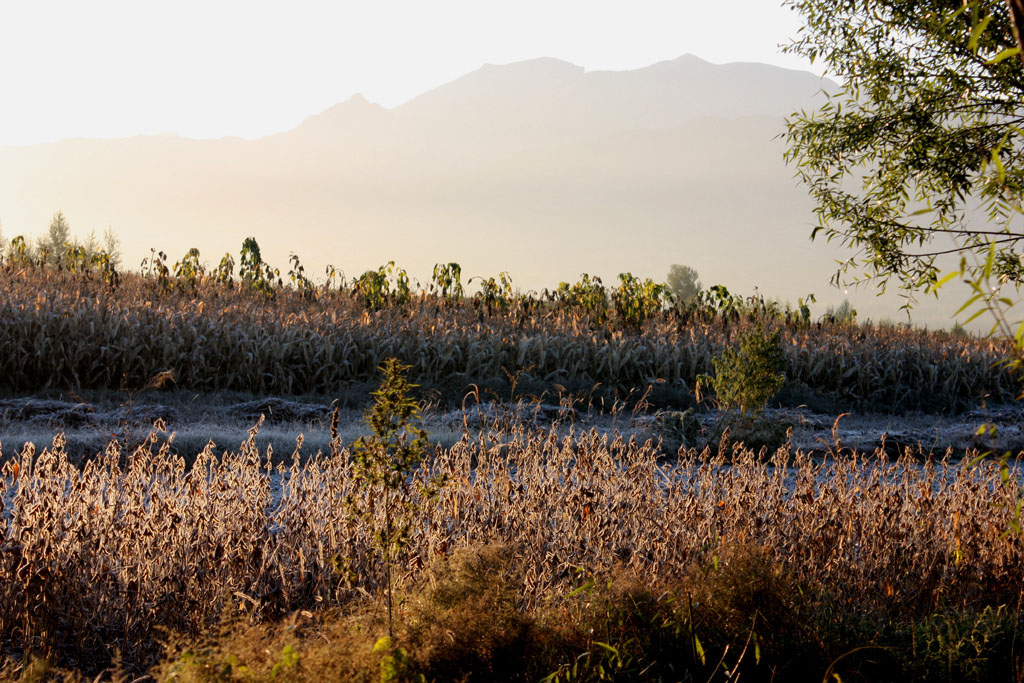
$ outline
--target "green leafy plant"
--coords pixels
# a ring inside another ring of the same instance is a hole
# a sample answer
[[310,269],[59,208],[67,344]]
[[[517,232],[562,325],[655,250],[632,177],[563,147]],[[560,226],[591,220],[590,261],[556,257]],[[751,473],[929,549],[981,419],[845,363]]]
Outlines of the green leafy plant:
[[372,311],[380,310],[387,306],[389,288],[387,280],[387,275],[383,265],[377,270],[368,270],[358,277],[353,284],[353,292],[364,307]]
[[298,664],[300,657],[299,652],[290,644],[286,644],[282,650],[271,671],[271,679],[276,679],[283,674],[287,675]]
[[511,278],[507,272],[501,272],[496,280],[493,276],[486,279],[482,277],[470,278],[469,283],[474,279],[479,279],[482,287],[475,297],[476,302],[484,306],[488,315],[493,315],[495,310],[503,312],[507,311],[512,297],[512,283]]
[[115,257],[107,250],[100,250],[92,255],[90,262],[92,268],[98,271],[101,279],[110,290],[114,290],[120,283],[120,275],[118,271]]
[[812,231],[853,250],[851,258],[842,261],[834,279],[839,282],[847,272],[882,289],[896,281],[911,304],[919,291],[929,291],[938,280],[945,256],[956,253],[969,258],[966,274],[975,283],[983,279],[985,253],[994,247],[996,275],[1016,285],[1024,284],[1024,263],[1021,259],[1021,188],[1024,183],[1024,133],[1018,119],[1024,84],[1021,79],[1021,4],[1015,0],[966,0],[962,2],[882,0],[870,3],[836,3],[824,0],[786,0],[783,4],[798,13],[801,25],[795,38],[784,50],[817,61],[837,82],[816,110],[791,114],[787,122],[788,158],[816,203],[817,224]]
[[353,284],[353,291],[364,307],[374,311],[381,310],[390,304],[397,305],[403,305],[411,301],[411,292],[408,275],[404,269],[396,267],[394,261],[390,261],[377,269],[364,272]]
[[587,316],[593,325],[602,325],[607,321],[608,307],[608,296],[602,280],[598,277],[583,273],[578,281],[571,286],[565,282],[561,282],[554,294],[555,300],[583,315]]
[[622,327],[639,328],[645,320],[652,317],[661,311],[666,289],[666,285],[656,283],[649,278],[642,280],[629,273],[623,273],[618,276],[620,283],[619,287],[612,292],[612,301]]
[[408,303],[411,299],[410,279],[405,269],[396,267],[393,261],[388,263],[388,270],[389,276],[393,281],[391,296],[392,302],[397,305],[403,305]]
[[81,244],[68,242],[64,246],[62,251],[63,253],[62,266],[72,273],[85,273],[88,269],[89,261],[86,249]]
[[167,257],[166,253],[152,248],[150,257],[143,259],[141,264],[145,277],[150,278],[155,278],[160,293],[165,294],[170,293],[172,287],[171,280],[171,272],[166,263]]
[[303,299],[311,300],[315,298],[317,289],[311,279],[305,275],[305,271],[297,254],[291,253],[289,257],[289,261],[291,266],[288,272],[290,281]]
[[230,287],[233,283],[233,274],[235,262],[233,256],[229,253],[225,253],[214,273],[214,280],[216,283]]
[[274,281],[279,278],[279,272],[263,261],[260,248],[254,237],[244,239],[240,254],[240,277],[242,281],[250,290],[258,293],[269,299],[274,298]]
[[386,636],[381,638],[373,645],[372,653],[381,656],[379,667],[379,679],[381,683],[392,683],[405,680],[420,681],[425,681],[423,674],[415,674],[413,663],[404,648],[394,646],[392,637]]
[[[412,522],[419,507],[419,501],[434,496],[444,483],[443,479],[431,479],[426,484],[416,481],[414,475],[425,457],[429,446],[427,433],[420,427],[420,406],[410,394],[415,385],[408,381],[406,373],[410,367],[391,357],[380,367],[383,377],[380,387],[373,392],[373,404],[364,418],[373,434],[355,440],[352,449],[357,480],[361,488],[370,489],[382,504],[384,524],[375,531],[374,540],[384,568],[388,614],[389,636],[394,637],[393,620],[393,567],[395,555],[406,545]],[[355,509],[356,513],[368,518],[372,515],[371,511]]]
[[200,285],[205,276],[205,270],[200,261],[200,253],[198,249],[193,246],[181,260],[175,263],[173,269],[176,283],[179,288],[187,290],[193,294],[198,293]]
[[799,322],[805,325],[809,324],[811,319],[810,304],[816,302],[816,298],[813,293],[809,293],[806,297],[798,299]]
[[9,246],[8,244],[7,259],[8,263],[14,266],[27,266],[33,264],[33,258],[31,248],[23,236],[19,235],[11,239]]
[[334,289],[343,289],[345,286],[345,277],[343,272],[332,264],[328,264],[325,268],[325,280],[322,286],[324,292],[328,292]]
[[708,312],[713,316],[719,316],[723,317],[739,314],[743,307],[742,297],[733,294],[723,285],[718,284],[699,292],[696,297],[698,307]]
[[700,379],[711,386],[722,408],[727,411],[737,408],[744,414],[758,414],[782,387],[785,381],[785,358],[781,344],[781,336],[779,330],[767,335],[762,325],[751,330],[740,334],[739,348],[726,349],[721,355],[712,360],[715,375],[711,377],[704,375]]
[[441,298],[448,302],[457,302],[463,297],[463,288],[461,282],[461,266],[457,263],[452,262],[447,264],[435,264],[432,277],[432,290],[440,294]]

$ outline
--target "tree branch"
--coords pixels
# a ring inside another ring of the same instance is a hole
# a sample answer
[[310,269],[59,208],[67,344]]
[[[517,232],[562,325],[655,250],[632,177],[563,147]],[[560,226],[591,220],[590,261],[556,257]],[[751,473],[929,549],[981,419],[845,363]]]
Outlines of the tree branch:
[[1017,45],[1020,50],[1017,55],[1019,61],[1024,65],[1024,44],[1021,39],[1021,27],[1024,26],[1024,0],[1007,0],[1007,4],[1010,12],[1013,36]]
[[996,236],[1000,236],[1005,239],[996,241],[1005,241],[1013,239],[1024,239],[1024,234],[1005,231],[991,231],[967,229],[935,228],[931,227],[911,228],[914,230],[919,230],[923,232],[936,233],[943,233],[958,234],[966,236],[983,235]]
[[[945,250],[914,254],[904,254],[905,258],[914,259],[930,258],[936,256],[959,253],[967,251],[976,251],[977,249],[969,245],[965,245]],[[1020,241],[1020,237],[1006,237],[1005,238],[991,241],[992,244],[995,244]]]

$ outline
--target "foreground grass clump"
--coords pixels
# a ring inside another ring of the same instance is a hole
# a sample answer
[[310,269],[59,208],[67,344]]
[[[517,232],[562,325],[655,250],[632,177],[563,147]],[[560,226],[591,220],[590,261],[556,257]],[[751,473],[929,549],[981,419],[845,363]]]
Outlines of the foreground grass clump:
[[[307,289],[282,289],[270,300],[245,285],[215,282],[164,291],[149,278],[125,273],[116,289],[75,274],[8,265],[0,270],[0,389],[34,393],[42,388],[116,390],[140,388],[159,373],[169,373],[178,388],[194,391],[238,391],[268,395],[316,393],[336,397],[375,380],[378,366],[389,356],[411,366],[410,376],[451,404],[458,404],[472,385],[501,397],[568,393],[587,397],[598,406],[641,395],[660,405],[688,406],[698,377],[712,372],[714,360],[759,325],[777,337],[792,404],[819,403],[876,409],[950,411],[976,407],[978,400],[1009,401],[1020,395],[1020,379],[998,362],[1010,356],[1009,344],[918,330],[824,323],[812,324],[753,302],[739,313],[735,303],[726,313],[713,307],[654,307],[638,318],[632,304],[623,308],[624,323],[606,319],[591,306],[576,305],[576,295],[515,296],[496,306],[486,297],[443,296],[441,289],[366,308],[363,289],[326,287],[311,299]],[[603,286],[590,283],[587,296],[606,297]]]
[[613,680],[626,681],[833,680],[872,681],[973,681],[1016,680],[1024,666],[1019,640],[1020,617],[1005,607],[937,613],[924,620],[901,619],[877,620],[856,612],[834,613],[828,597],[804,592],[754,546],[731,547],[726,557],[671,587],[621,570],[601,579],[586,577],[579,585],[523,612],[517,597],[524,586],[515,550],[502,545],[461,551],[447,561],[437,562],[403,601],[406,627],[390,639],[379,605],[366,601],[356,611],[296,614],[271,625],[238,624],[218,636],[171,648],[165,659],[150,672],[159,680],[204,681],[262,680],[445,681],[526,681]]
[[[886,458],[885,453],[840,455],[820,462],[782,448],[768,459],[725,444],[719,455],[684,453],[675,461],[658,460],[658,448],[590,432],[561,436],[554,430],[517,429],[467,434],[451,448],[436,447],[415,474],[407,541],[392,555],[396,615],[392,664],[405,657],[422,671],[445,672],[466,662],[484,672],[525,650],[562,677],[584,665],[630,671],[660,666],[676,641],[694,634],[687,661],[707,666],[808,661],[826,665],[862,645],[911,648],[906,662],[938,661],[950,642],[963,642],[955,657],[989,666],[988,649],[1015,642],[1024,574],[1024,538],[1008,533],[1022,489],[1014,479],[1003,484],[997,465]],[[157,434],[130,455],[116,445],[80,468],[68,458],[62,437],[37,456],[30,448],[6,461],[0,485],[0,637],[5,653],[17,659],[33,656],[95,674],[119,661],[130,670],[142,671],[161,659],[165,632],[196,639],[219,623],[281,624],[305,611],[317,618],[365,613],[367,596],[382,596],[386,582],[374,539],[387,520],[377,495],[359,483],[351,452],[336,441],[329,452],[276,467],[255,448],[256,429],[236,453],[215,454],[211,444],[190,467]],[[376,607],[369,636],[371,650],[384,633]],[[436,495],[417,498],[437,476],[450,482]],[[883,655],[865,650],[841,660],[852,662]],[[275,663],[287,642],[269,648]],[[482,635],[458,637],[463,627]],[[366,515],[348,514],[354,504]]]

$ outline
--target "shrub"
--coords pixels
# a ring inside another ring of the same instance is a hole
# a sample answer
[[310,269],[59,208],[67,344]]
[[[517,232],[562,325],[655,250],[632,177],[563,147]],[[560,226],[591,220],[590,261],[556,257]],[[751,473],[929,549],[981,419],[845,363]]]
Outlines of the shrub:
[[393,260],[375,270],[369,270],[365,272],[354,281],[352,291],[364,307],[372,311],[382,310],[389,305],[405,305],[411,300],[411,292],[408,275],[404,269],[396,267]]
[[205,270],[200,261],[200,253],[198,249],[193,247],[186,254],[182,259],[174,264],[173,272],[178,286],[193,294],[197,294],[201,283],[205,277]]
[[664,296],[666,290],[665,285],[655,283],[650,278],[642,280],[629,273],[623,273],[618,275],[620,282],[619,287],[613,291],[612,298],[618,317],[621,326],[628,328],[639,328],[649,318],[654,316],[661,311]]
[[488,315],[493,315],[495,311],[506,312],[513,297],[511,276],[506,272],[501,272],[496,280],[494,277],[487,278],[479,277],[470,279],[470,283],[474,279],[480,279],[481,288],[475,299],[478,304],[482,303]]
[[463,287],[461,283],[461,266],[457,263],[452,262],[447,264],[435,264],[433,271],[431,289],[436,293],[446,302],[458,302],[463,297]]
[[592,325],[602,325],[607,321],[608,301],[607,294],[602,280],[598,277],[583,273],[578,281],[571,286],[565,282],[560,283],[554,296],[558,302],[580,314],[588,317]]
[[432,587],[423,591],[408,626],[407,643],[428,680],[486,680],[526,668],[534,649],[535,625],[531,617],[519,609],[518,603],[522,588],[521,572],[511,548],[499,544],[459,550],[450,558],[437,561],[431,567]]
[[275,278],[280,286],[279,271],[263,261],[260,248],[254,236],[244,239],[240,254],[240,277],[247,288],[262,295],[268,299],[273,299],[275,295],[274,288]]
[[781,344],[781,335],[778,330],[768,336],[763,326],[759,325],[753,329],[740,334],[739,348],[726,350],[712,361],[715,377],[703,377],[712,387],[721,406],[726,410],[739,409],[741,413],[760,413],[768,403],[782,387],[785,381],[785,359]]

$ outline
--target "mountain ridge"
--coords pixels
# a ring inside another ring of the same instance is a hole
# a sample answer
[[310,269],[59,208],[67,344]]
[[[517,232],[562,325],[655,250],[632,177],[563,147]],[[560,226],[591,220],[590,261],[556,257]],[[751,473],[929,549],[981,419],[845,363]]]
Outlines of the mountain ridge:
[[[547,58],[481,68],[388,110],[358,95],[312,115],[291,130],[251,140],[236,138],[200,140],[171,136],[65,141],[25,147],[0,147],[0,214],[6,238],[22,233],[43,234],[53,212],[63,210],[76,234],[113,227],[123,241],[126,264],[136,264],[155,247],[174,256],[194,246],[212,264],[226,251],[236,252],[244,237],[256,236],[268,261],[281,265],[295,252],[314,275],[330,263],[352,276],[394,259],[416,277],[426,278],[436,262],[460,261],[467,277],[509,271],[518,287],[536,290],[590,272],[611,283],[620,271],[661,279],[673,262],[695,266],[705,283],[723,283],[741,294],[759,290],[792,302],[812,291],[828,304],[827,282],[843,252],[834,245],[807,242],[814,220],[812,203],[783,160],[784,115],[813,105],[830,82],[809,73],[756,64],[714,65],[690,54],[628,71],[589,71],[568,62]],[[869,314],[881,308],[869,295],[855,305]],[[898,304],[887,304],[887,315],[894,315]]]

